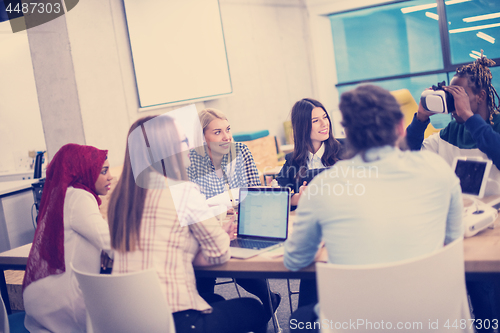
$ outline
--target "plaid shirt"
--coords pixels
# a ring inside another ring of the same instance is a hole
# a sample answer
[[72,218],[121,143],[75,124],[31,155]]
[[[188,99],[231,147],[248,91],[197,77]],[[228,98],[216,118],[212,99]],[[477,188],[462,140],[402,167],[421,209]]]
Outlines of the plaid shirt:
[[[257,169],[251,153],[247,146],[240,142],[235,142],[236,157],[232,162],[228,164],[229,160],[228,154],[224,155],[221,164],[222,168],[228,177],[230,188],[237,188],[255,186],[260,186],[261,184]],[[200,187],[200,192],[205,195],[207,199],[222,193],[226,190],[226,181],[224,177],[220,178],[216,175],[215,168],[207,152],[203,157],[194,150],[190,150],[190,160],[191,164],[187,169],[189,179]]]
[[[210,212],[204,196],[200,194],[196,185],[189,182],[184,182],[173,184],[169,179],[169,185],[171,189],[160,186],[150,186],[146,197],[140,231],[140,245],[132,252],[123,252],[115,251],[114,265],[112,273],[117,274],[139,271],[152,268],[156,270],[161,283],[161,287],[172,312],[176,312],[191,309],[207,312],[211,312],[211,307],[200,297],[197,291],[192,261],[199,250],[211,264],[221,264],[230,259],[228,234],[220,227],[219,223]],[[155,182],[166,184],[163,176],[155,177]]]

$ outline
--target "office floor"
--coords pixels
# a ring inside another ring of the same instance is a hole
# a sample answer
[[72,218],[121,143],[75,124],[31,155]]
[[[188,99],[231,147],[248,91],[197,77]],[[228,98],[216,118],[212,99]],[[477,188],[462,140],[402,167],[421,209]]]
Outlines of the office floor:
[[[277,317],[283,333],[290,333],[289,325],[290,309],[289,304],[287,282],[285,279],[269,279],[272,292],[279,292],[281,295],[281,302],[277,310]],[[238,297],[234,283],[228,284],[216,285],[216,293],[227,299]],[[292,291],[298,291],[300,280],[296,279],[290,281]],[[293,310],[297,309],[298,295],[292,295],[292,302]],[[248,293],[242,288],[238,287],[242,297],[256,297]],[[267,333],[274,333],[274,327],[271,319],[268,325],[268,329]],[[217,279],[218,282],[228,280],[226,279]]]

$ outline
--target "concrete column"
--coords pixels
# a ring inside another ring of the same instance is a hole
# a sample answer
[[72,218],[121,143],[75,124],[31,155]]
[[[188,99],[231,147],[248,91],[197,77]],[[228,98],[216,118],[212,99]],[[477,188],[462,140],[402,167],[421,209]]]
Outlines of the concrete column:
[[73,62],[67,28],[65,14],[51,21],[27,30],[39,104],[49,161],[52,157],[64,144],[69,143],[86,144]]

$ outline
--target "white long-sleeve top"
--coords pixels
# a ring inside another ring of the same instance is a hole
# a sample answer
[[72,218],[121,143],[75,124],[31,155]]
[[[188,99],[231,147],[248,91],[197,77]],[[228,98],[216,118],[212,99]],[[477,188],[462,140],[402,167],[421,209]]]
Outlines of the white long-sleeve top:
[[99,274],[100,269],[100,258],[101,250],[110,251],[110,241],[108,224],[101,215],[95,197],[85,190],[68,187],[65,198],[63,214],[64,214],[64,243],[65,273],[57,275],[51,275],[34,282],[27,286],[23,293],[24,305],[26,311],[25,326],[31,332],[59,332],[63,333],[86,332],[86,313],[82,293],[70,264],[71,262],[75,268],[86,272]]

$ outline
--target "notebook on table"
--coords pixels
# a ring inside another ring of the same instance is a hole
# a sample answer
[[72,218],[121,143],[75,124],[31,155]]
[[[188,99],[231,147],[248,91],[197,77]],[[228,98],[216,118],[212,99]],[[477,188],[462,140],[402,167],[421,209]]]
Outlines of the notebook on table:
[[269,187],[254,187],[250,188],[241,188],[239,195],[238,222],[237,238],[231,241],[231,257],[246,259],[276,248],[282,246],[288,235],[288,225],[290,206],[290,189],[286,187],[273,188]]

